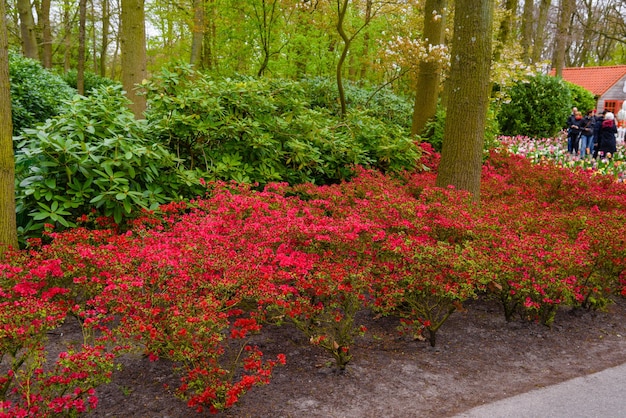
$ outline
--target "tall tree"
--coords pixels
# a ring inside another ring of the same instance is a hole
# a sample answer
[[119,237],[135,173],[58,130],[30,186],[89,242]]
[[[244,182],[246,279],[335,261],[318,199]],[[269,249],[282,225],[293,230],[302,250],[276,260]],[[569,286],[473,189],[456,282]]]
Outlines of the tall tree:
[[100,76],[105,77],[106,75],[106,68],[109,44],[110,44],[109,36],[110,32],[110,5],[109,0],[101,0],[102,26],[100,56],[100,61],[99,66]]
[[[336,68],[336,78],[342,117],[346,115],[347,111],[347,107],[342,75],[343,75],[343,67],[352,43],[358,34],[368,25],[375,15],[377,11],[372,11],[372,4],[370,4],[370,11],[365,17],[361,24],[355,27],[351,34],[348,33],[346,22],[349,16],[349,8],[351,5],[351,0],[335,0],[336,10],[336,29],[343,43],[343,47]],[[378,10],[381,8],[378,5]]]
[[13,152],[11,100],[8,61],[8,45],[7,20],[4,1],[0,1],[0,17],[1,21],[0,28],[0,120],[3,120],[0,124],[0,255],[10,248],[18,248],[16,219],[14,181],[15,183],[15,162]]
[[[368,70],[372,66],[369,58],[370,42],[370,31],[365,31],[363,38],[363,53],[360,62],[360,78],[365,81]],[[372,14],[373,0],[366,0],[365,15],[365,20],[370,21]]]
[[280,53],[290,40],[290,35],[287,33],[278,33],[277,27],[280,22],[286,23],[290,21],[296,9],[292,1],[266,0],[250,2],[253,10],[252,17],[256,27],[258,39],[258,44],[261,54],[261,62],[256,76],[261,76],[267,71],[269,63],[271,57]]
[[575,0],[560,0],[559,15],[557,25],[557,30],[555,42],[555,47],[552,60],[552,67],[555,68],[555,72],[556,76],[561,76],[563,68],[565,67],[566,51],[569,41],[569,36],[570,24],[575,8]]
[[522,58],[525,63],[530,63],[533,32],[534,16],[534,0],[524,0],[521,23],[521,33],[520,44],[522,51]]
[[342,76],[343,66],[348,53],[352,38],[347,35],[344,25],[345,20],[349,3],[349,0],[336,0],[337,10],[337,22],[336,27],[339,34],[344,43],[344,47],[339,59],[336,70],[336,79],[338,90],[341,109],[341,117],[345,116],[347,112],[347,108]]
[[198,66],[202,63],[202,57],[205,28],[205,7],[204,0],[193,0],[193,14],[192,37],[191,49],[190,64]]
[[501,20],[497,35],[497,43],[494,49],[494,61],[499,61],[503,51],[506,47],[515,29],[517,14],[518,0],[505,0],[504,5],[505,17]]
[[204,15],[205,21],[205,26],[203,44],[202,63],[202,67],[208,69],[217,69],[216,50],[216,39],[217,27],[216,23],[217,17],[217,9],[214,0],[208,0],[207,4],[207,8]]
[[39,60],[38,44],[37,39],[36,28],[31,4],[29,0],[17,0],[17,6],[19,14],[22,49],[24,56],[38,60]]
[[540,0],[538,13],[536,23],[536,28],[534,36],[534,40],[532,50],[532,63],[536,63],[541,62],[544,51],[544,47],[547,37],[548,17],[551,4],[551,0]]
[[42,0],[39,7],[37,9],[39,24],[41,28],[42,44],[42,52],[41,57],[42,65],[46,68],[52,68],[52,61],[53,41],[50,18],[51,0]]
[[[429,58],[420,61],[418,77],[416,84],[416,93],[413,114],[411,132],[412,135],[419,134],[424,128],[429,119],[435,115],[439,93],[441,74],[441,66],[438,59]],[[426,0],[424,11],[424,19],[423,40],[425,45],[429,47],[439,47],[444,45],[445,24],[447,11],[447,0]]]
[[73,45],[74,37],[74,28],[76,24],[76,19],[78,19],[78,11],[74,6],[74,0],[63,0],[63,11],[62,15],[63,27],[63,38],[64,52],[63,67],[65,72],[69,71],[73,66],[72,59],[75,48]]
[[79,44],[78,51],[77,74],[77,90],[79,94],[84,95],[85,91],[84,84],[86,40],[86,16],[87,0],[79,0]]
[[442,155],[436,182],[439,187],[454,186],[458,189],[469,191],[475,201],[479,200],[484,137],[487,110],[490,96],[490,70],[492,51],[492,32],[494,8],[494,0],[456,0],[455,5],[454,29],[451,50],[451,63],[446,121],[444,132]]
[[145,33],[145,21],[144,0],[121,0],[121,43],[122,83],[128,97],[131,101],[130,108],[137,119],[141,119],[146,108],[146,99],[144,95],[138,94],[137,87],[146,77],[147,73],[146,65],[147,65]]

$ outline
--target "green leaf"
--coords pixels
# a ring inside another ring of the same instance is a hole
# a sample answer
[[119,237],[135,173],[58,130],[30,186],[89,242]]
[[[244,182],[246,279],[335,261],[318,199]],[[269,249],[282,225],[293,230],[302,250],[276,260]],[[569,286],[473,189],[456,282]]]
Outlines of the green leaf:
[[33,218],[33,220],[41,221],[42,220],[49,219],[51,214],[48,212],[36,212],[35,214],[31,214],[31,215]]
[[123,216],[120,206],[116,206],[113,213],[115,222],[118,224],[120,224],[122,220]]
[[55,189],[56,187],[56,178],[52,177],[54,178],[49,178],[45,180],[45,184],[48,188]]

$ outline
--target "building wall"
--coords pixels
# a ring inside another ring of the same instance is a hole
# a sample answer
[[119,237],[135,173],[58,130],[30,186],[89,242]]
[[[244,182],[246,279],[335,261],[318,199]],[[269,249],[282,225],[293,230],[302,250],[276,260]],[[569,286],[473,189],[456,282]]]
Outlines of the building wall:
[[622,104],[626,99],[626,76],[624,76],[615,84],[602,96],[598,100],[597,104],[597,108],[600,112],[605,109],[609,110],[615,113],[621,109]]

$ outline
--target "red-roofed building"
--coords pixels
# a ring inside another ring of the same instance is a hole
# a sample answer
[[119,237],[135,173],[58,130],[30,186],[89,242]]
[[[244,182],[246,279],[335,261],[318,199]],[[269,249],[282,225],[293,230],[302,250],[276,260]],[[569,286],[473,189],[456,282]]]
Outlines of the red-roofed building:
[[[594,94],[596,98],[598,111],[607,110],[616,114],[621,108],[623,103],[626,99],[626,65],[616,65],[612,66],[581,67],[569,68],[564,68],[562,72],[562,78],[567,81],[580,86],[588,90]],[[555,71],[553,68],[549,75],[555,75]]]

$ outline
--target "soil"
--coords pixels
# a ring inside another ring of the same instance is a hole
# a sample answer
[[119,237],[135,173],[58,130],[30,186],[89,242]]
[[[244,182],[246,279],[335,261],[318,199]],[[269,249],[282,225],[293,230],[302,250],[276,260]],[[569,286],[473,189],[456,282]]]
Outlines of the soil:
[[[507,323],[498,306],[488,301],[476,301],[466,304],[467,311],[454,313],[437,334],[437,346],[433,348],[426,341],[414,340],[399,334],[396,329],[397,318],[376,318],[365,313],[358,319],[368,327],[368,334],[358,339],[353,350],[354,358],[344,373],[334,371],[331,358],[320,348],[313,346],[291,326],[267,327],[253,339],[270,359],[279,353],[287,354],[287,365],[275,368],[270,384],[254,388],[244,396],[239,404],[216,417],[356,417],[450,417],[476,406],[580,376],[596,372],[626,362],[626,300],[620,298],[604,312],[560,311],[551,329],[540,324],[517,321]],[[138,355],[122,358],[123,369],[115,374],[111,383],[97,389],[101,403],[89,417],[182,417],[199,416],[172,393],[178,382],[171,365],[164,361],[152,362]]]

